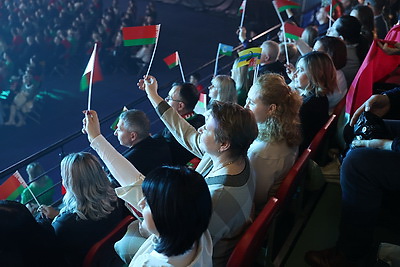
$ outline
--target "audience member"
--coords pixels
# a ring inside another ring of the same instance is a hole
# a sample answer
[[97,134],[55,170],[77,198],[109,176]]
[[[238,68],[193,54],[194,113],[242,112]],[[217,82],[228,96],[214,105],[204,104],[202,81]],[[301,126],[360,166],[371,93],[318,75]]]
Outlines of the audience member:
[[41,210],[44,217],[50,220],[55,232],[59,248],[63,256],[70,266],[80,266],[83,262],[84,258],[91,247],[108,233],[122,220],[123,216],[122,208],[118,204],[116,195],[103,169],[96,157],[88,153],[81,152],[68,155],[61,161],[61,172],[62,182],[66,190],[63,200],[64,207],[59,211],[49,206],[42,206]]
[[307,26],[304,30],[301,36],[301,39],[304,40],[305,44],[306,42],[308,46],[313,47],[315,43],[317,37],[325,35],[325,34],[322,35],[318,34],[318,30],[313,26]]
[[150,136],[150,122],[145,113],[139,110],[131,109],[132,110],[125,111],[120,115],[118,124],[114,134],[118,139],[121,145],[130,148],[122,154],[143,174],[147,176],[147,173],[159,166],[166,164],[171,164],[171,155],[169,147],[165,140],[160,138],[154,138]]
[[376,33],[375,29],[374,16],[372,9],[368,6],[362,5],[356,5],[352,10],[350,14],[350,16],[354,16],[355,17],[360,21],[361,25],[361,32],[364,37],[368,40],[370,46],[372,42],[376,37]]
[[388,24],[386,20],[383,15],[383,9],[386,5],[386,1],[382,0],[367,0],[367,5],[372,9],[374,17],[374,21],[376,34],[378,39],[384,39],[389,30]]
[[[306,254],[305,260],[313,266],[371,266],[376,259],[377,248],[373,243],[373,233],[379,216],[382,203],[382,199],[386,192],[400,191],[400,180],[397,171],[397,164],[400,160],[399,133],[398,121],[385,122],[386,125],[391,129],[395,138],[391,140],[376,139],[368,140],[354,140],[352,145],[359,148],[350,150],[344,159],[341,169],[341,185],[342,191],[341,216],[338,240],[335,247],[320,251],[311,251]],[[363,111],[369,111],[381,117],[390,111],[399,114],[400,101],[400,88],[396,88],[381,95],[373,95],[355,112],[349,125],[353,126]]]
[[273,41],[269,40],[270,41],[265,41],[261,46],[262,49],[259,70],[259,75],[267,73],[276,73],[281,75],[286,79],[284,80],[288,82],[290,81],[286,73],[286,70],[284,64],[279,61],[278,59],[280,52],[279,44]]
[[274,196],[278,188],[285,176],[292,166],[297,158],[298,148],[301,141],[301,132],[299,115],[299,111],[302,104],[302,100],[299,94],[291,89],[280,75],[271,73],[260,76],[251,88],[248,95],[245,107],[252,111],[258,126],[258,137],[251,145],[247,153],[256,177],[255,205],[256,209],[256,213],[260,212],[266,203],[269,197]]
[[[157,80],[149,75],[145,80],[140,80],[138,84],[140,89],[145,90],[150,101],[167,127],[186,148],[197,155],[201,160],[196,170],[205,177],[210,190],[213,201],[213,212],[209,229],[214,243],[213,266],[224,266],[241,233],[249,219],[254,193],[254,178],[251,174],[249,162],[246,155],[249,147],[256,137],[258,132],[255,120],[251,112],[241,107],[237,104],[214,101],[211,106],[205,125],[197,131],[192,127],[169,106],[157,93]],[[226,208],[230,210],[229,214],[226,213]]]
[[[56,262],[58,266],[65,266],[57,251],[54,232],[48,231],[35,221],[34,217],[25,206],[18,202],[6,200],[0,200],[0,231],[1,240],[0,245],[0,266],[5,267],[16,267],[37,266],[52,267]],[[37,256],[43,254],[44,252],[46,256]]]
[[211,85],[208,87],[209,91],[210,105],[214,100],[223,102],[236,103],[237,101],[237,95],[235,82],[232,78],[227,75],[216,75],[211,81]]
[[[172,108],[183,118],[191,125],[196,129],[204,125],[205,121],[204,116],[200,114],[196,114],[193,109],[198,101],[199,97],[199,93],[193,84],[189,83],[185,83],[179,84],[173,84],[173,85],[166,98],[165,99]],[[166,128],[162,131],[161,135],[167,142],[169,146],[171,153],[172,163],[175,165],[185,165],[196,156],[188,151],[176,140],[174,136],[168,128]]]
[[337,88],[336,69],[330,57],[325,53],[315,51],[302,56],[297,63],[296,68],[292,75],[292,82],[290,85],[293,89],[298,90],[303,97],[303,103],[300,110],[300,118],[302,126],[303,141],[300,147],[300,153],[308,146],[313,138],[326,122],[329,117],[329,104],[327,95],[333,93]]
[[204,93],[203,91],[204,89],[203,85],[199,83],[201,77],[199,73],[196,72],[190,75],[190,79],[189,82],[193,84],[200,93]]
[[212,239],[207,229],[209,224],[212,212],[212,204],[209,190],[206,183],[201,175],[196,172],[185,167],[161,167],[149,173],[142,184],[143,198],[138,204],[144,219],[140,227],[152,234],[143,244],[135,255],[129,265],[133,267],[140,266],[212,266]]
[[235,82],[237,97],[237,103],[242,106],[244,106],[246,102],[248,92],[253,82],[254,71],[249,71],[249,69],[248,65],[237,67],[238,61],[239,63],[239,58],[237,58],[234,62],[231,71],[231,77],[234,82]]
[[354,17],[348,15],[344,15],[334,22],[332,26],[326,35],[334,37],[339,37],[343,39],[346,45],[347,51],[347,60],[346,65],[342,69],[346,79],[349,88],[369,49],[368,41],[360,34],[361,30],[361,25],[358,19]]
[[29,178],[29,189],[25,188],[21,195],[21,204],[28,204],[34,207],[36,203],[33,198],[32,193],[38,200],[40,204],[47,205],[51,205],[53,201],[54,190],[53,188],[53,182],[51,178],[46,175],[41,165],[37,161],[29,164],[26,168]]
[[329,26],[329,21],[328,14],[325,7],[320,7],[318,11],[316,13],[315,18],[318,24],[317,23],[318,36],[323,36],[327,33]]

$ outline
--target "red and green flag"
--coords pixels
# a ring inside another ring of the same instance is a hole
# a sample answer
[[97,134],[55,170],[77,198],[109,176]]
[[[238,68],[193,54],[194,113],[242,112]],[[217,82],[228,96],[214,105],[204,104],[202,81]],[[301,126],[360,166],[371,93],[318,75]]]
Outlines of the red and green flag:
[[125,46],[135,46],[151,44],[155,44],[159,34],[160,26],[161,25],[148,25],[148,26],[126,27],[125,26],[122,30],[124,45]]
[[13,175],[8,178],[4,183],[0,185],[0,199],[5,200],[3,199],[10,200],[14,200],[18,198],[23,191],[27,186],[26,182],[24,180],[18,171],[16,171]]
[[[117,125],[119,121],[119,115],[110,127],[111,129],[111,130],[115,131],[117,129]],[[124,106],[121,113],[119,114],[121,114],[125,111],[126,111],[129,109],[125,106]]]
[[240,7],[239,8],[238,13],[239,15],[243,13],[245,9],[246,4],[246,0],[243,0]]
[[178,52],[174,52],[174,53],[170,55],[163,59],[165,63],[166,63],[170,70],[171,69],[175,67],[175,66],[179,65],[179,56]]
[[289,23],[285,23],[284,26],[285,33],[286,37],[290,39],[297,40],[300,38],[301,38],[302,32],[303,34],[304,29],[295,25]]
[[83,75],[81,79],[80,87],[80,91],[82,92],[88,89],[89,86],[91,73],[93,72],[92,83],[98,82],[103,80],[102,74],[97,54],[95,50],[93,50],[93,51],[90,58]]
[[279,12],[282,12],[286,10],[287,9],[300,8],[300,4],[297,3],[289,0],[274,0],[274,2]]

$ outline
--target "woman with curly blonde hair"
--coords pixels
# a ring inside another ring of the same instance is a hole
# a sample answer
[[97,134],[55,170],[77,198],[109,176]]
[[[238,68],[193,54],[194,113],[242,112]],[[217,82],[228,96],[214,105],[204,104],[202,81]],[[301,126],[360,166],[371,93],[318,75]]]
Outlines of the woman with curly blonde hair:
[[258,212],[263,208],[269,197],[273,196],[287,173],[293,165],[297,157],[298,151],[298,147],[301,141],[301,132],[300,127],[299,112],[302,102],[300,95],[289,87],[282,76],[278,74],[268,73],[259,77],[249,91],[245,107],[251,110],[255,117],[258,127],[259,133],[257,139],[253,142],[248,151],[248,156],[252,164],[256,177],[256,187],[255,198],[256,212]]

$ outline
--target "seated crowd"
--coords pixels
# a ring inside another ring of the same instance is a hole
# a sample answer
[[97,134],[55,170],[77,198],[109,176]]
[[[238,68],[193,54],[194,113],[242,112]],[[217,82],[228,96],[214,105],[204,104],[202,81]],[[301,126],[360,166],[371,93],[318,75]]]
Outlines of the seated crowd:
[[[130,266],[225,266],[237,242],[250,224],[277,190],[298,157],[308,146],[315,135],[327,121],[333,109],[345,96],[367,53],[370,43],[363,33],[360,19],[349,15],[339,16],[331,28],[325,26],[327,13],[323,6],[319,12],[313,40],[290,40],[296,67],[282,55],[279,44],[271,40],[263,42],[258,77],[246,66],[232,68],[232,77],[218,74],[210,81],[208,110],[203,115],[193,112],[199,97],[199,91],[193,83],[173,84],[165,99],[159,95],[157,78],[149,75],[139,80],[137,85],[146,95],[165,127],[159,134],[151,135],[149,119],[142,110],[130,110],[122,112],[114,134],[128,150],[121,155],[101,134],[99,119],[95,110],[85,110],[82,131],[110,173],[108,177],[99,160],[93,154],[81,152],[68,155],[61,161],[61,176],[66,193],[60,210],[46,205],[41,205],[37,225],[29,218],[26,223],[45,232],[59,258],[60,266],[80,266],[90,247],[113,229],[128,211],[141,218],[133,222],[122,239],[115,244],[115,249],[121,260]],[[365,148],[351,149],[344,160],[341,180],[343,191],[341,227],[337,247],[328,251],[308,253],[306,259],[313,266],[364,266],[373,253],[371,232],[376,222],[383,192],[400,189],[398,175],[394,170],[395,158],[399,157],[398,127],[392,127],[393,135],[387,140],[375,139],[354,141],[352,146]],[[121,63],[121,47],[115,46],[112,54],[120,59],[107,57],[107,42],[111,43],[112,38],[106,28],[116,29],[118,25],[127,26],[134,15],[134,0],[120,21],[116,18],[117,0],[102,17],[98,14],[102,25],[92,37],[104,35],[104,45],[100,53],[112,68],[128,67],[129,62]],[[361,112],[367,110],[383,117],[390,109],[398,111],[399,88],[372,97],[355,114],[349,125],[353,125]],[[63,19],[68,18],[71,10],[77,9],[83,12],[71,25],[82,23],[87,27],[79,30],[78,36],[87,36],[93,22],[81,8],[85,4],[75,1],[61,5],[60,17],[54,21],[61,25],[68,25]],[[10,105],[9,125],[20,124],[22,120],[18,114],[29,99],[29,71],[24,75],[25,95],[14,98]],[[24,208],[14,203],[0,202],[0,212]],[[101,10],[101,1],[93,1],[86,11],[96,14]],[[237,31],[244,46],[249,46],[245,27]],[[150,5],[146,22],[154,23],[155,9]],[[400,48],[381,45],[385,52],[392,54],[399,53]],[[9,257],[0,258],[0,265],[9,266]],[[50,5],[45,13],[53,14],[55,6]],[[380,169],[373,168],[379,159]],[[187,164],[196,158],[196,164]]]

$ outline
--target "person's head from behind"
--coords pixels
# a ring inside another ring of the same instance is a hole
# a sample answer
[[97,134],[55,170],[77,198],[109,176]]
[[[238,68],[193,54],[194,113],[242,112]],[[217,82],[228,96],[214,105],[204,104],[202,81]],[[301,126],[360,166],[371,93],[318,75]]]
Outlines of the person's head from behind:
[[328,54],[331,58],[334,64],[336,69],[339,70],[343,68],[346,64],[347,60],[347,51],[346,46],[344,42],[341,38],[328,36],[323,36],[319,38],[318,38],[313,48],[314,51],[324,52]]
[[261,64],[267,64],[276,62],[278,59],[280,51],[279,46],[279,45],[277,42],[270,40],[263,42],[261,46],[260,46],[262,49],[260,61],[261,61]]
[[338,19],[333,23],[332,27],[328,29],[327,36],[338,37],[342,38],[346,43],[347,44],[354,44],[358,43],[360,38],[361,24],[359,20],[355,17],[348,15],[344,15]]
[[177,111],[179,115],[184,115],[188,113],[192,112],[198,101],[199,97],[199,93],[194,84],[190,83],[174,83],[165,100],[167,101],[169,105]]
[[199,73],[196,72],[190,75],[190,81],[189,79],[190,83],[191,83],[196,86],[197,86],[201,77]]
[[209,154],[218,157],[226,153],[227,157],[232,159],[236,159],[241,156],[245,156],[249,147],[258,134],[258,128],[254,116],[250,110],[244,108],[237,104],[214,101],[211,104],[210,110],[205,114],[206,118],[205,124],[197,130],[200,134],[200,149]]
[[125,111],[119,116],[119,120],[117,125],[117,129],[115,130],[114,134],[118,139],[121,145],[128,147],[131,147],[149,136],[150,132],[150,122],[148,118],[144,112],[136,109],[130,109],[132,110]]
[[0,200],[0,234],[1,238],[0,247],[0,266],[10,267],[37,266],[39,261],[35,260],[37,258],[37,254],[42,252],[47,246],[51,246],[49,238],[36,221],[28,209],[22,204],[16,201],[4,200]]
[[44,171],[41,165],[37,162],[33,162],[29,164],[28,164],[26,168],[26,171],[29,177],[29,181],[35,180],[35,179],[39,180],[41,179],[39,177],[43,177]]
[[172,256],[180,255],[192,248],[194,243],[199,240],[203,233],[207,230],[212,212],[212,205],[210,193],[204,178],[198,173],[184,166],[174,167],[163,166],[151,171],[143,182],[142,187],[144,198],[138,203],[142,209],[143,219],[142,226],[158,237],[158,241],[155,245],[156,251],[169,257]]
[[307,26],[304,30],[301,36],[301,38],[308,46],[313,47],[315,43],[315,41],[318,36],[318,30],[313,26]]
[[362,29],[365,29],[370,31],[374,31],[375,26],[373,10],[368,6],[362,5],[358,5],[354,7],[350,13],[350,16],[356,17],[360,22],[362,26]]
[[268,73],[259,77],[250,89],[245,107],[252,111],[258,124],[259,134],[258,138],[264,141],[268,141],[272,142],[285,140],[289,146],[291,146],[299,144],[301,140],[300,131],[299,111],[302,104],[302,100],[299,94],[291,89],[286,83],[283,77],[278,74]]
[[82,152],[70,154],[64,157],[60,164],[61,171],[62,183],[66,190],[66,193],[63,199],[65,206],[62,210],[68,211],[76,214],[82,219],[86,219],[99,220],[105,217],[113,211],[117,197],[108,179],[106,174],[97,158],[90,153]]
[[217,75],[212,79],[211,84],[208,89],[209,89],[209,96],[211,100],[218,100],[216,101],[235,103],[237,102],[237,97],[236,86],[235,82],[230,76],[226,75]]
[[[294,63],[296,62],[299,56],[299,53],[297,47],[294,43],[286,43],[287,51],[289,59],[289,62],[293,64]],[[281,43],[279,44],[280,52],[279,57],[279,61],[286,64],[286,58],[285,43]]]
[[249,79],[248,74],[248,65],[238,67],[238,62],[239,64],[240,60],[238,57],[234,62],[231,71],[231,78],[234,80],[235,84],[237,90],[241,89],[245,86]]
[[329,55],[323,52],[314,51],[304,55],[300,57],[296,65],[296,70],[293,75],[293,80],[295,88],[303,90],[303,94],[308,95],[309,93],[313,93],[318,96],[324,96],[330,94],[337,88],[336,71],[335,67]]

